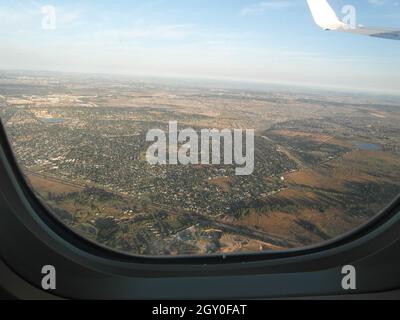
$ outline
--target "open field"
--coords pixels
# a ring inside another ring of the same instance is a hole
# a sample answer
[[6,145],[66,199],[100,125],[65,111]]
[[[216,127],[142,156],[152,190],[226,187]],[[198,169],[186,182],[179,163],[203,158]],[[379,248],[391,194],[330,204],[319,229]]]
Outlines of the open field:
[[26,178],[27,178],[29,184],[39,193],[44,193],[51,192],[56,194],[79,192],[83,190],[83,187],[78,186],[74,184],[59,180],[59,179],[47,177],[42,175],[31,173],[32,174],[27,174]]
[[263,207],[250,210],[250,214],[235,223],[285,237],[290,240],[312,244],[327,240],[345,233],[361,225],[367,221],[366,217],[371,218],[381,210],[398,194],[400,183],[397,178],[397,174],[400,170],[400,159],[395,156],[381,152],[361,151],[353,151],[340,158],[313,169],[307,169],[285,175],[288,188],[281,192],[266,199]]

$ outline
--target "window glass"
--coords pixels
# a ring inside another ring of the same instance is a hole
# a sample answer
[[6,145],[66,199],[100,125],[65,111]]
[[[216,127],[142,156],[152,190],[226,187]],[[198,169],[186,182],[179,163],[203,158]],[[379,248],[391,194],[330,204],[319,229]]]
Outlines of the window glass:
[[[227,1],[53,1],[45,6],[35,2],[3,0],[0,4],[0,115],[19,165],[30,187],[54,215],[80,235],[111,248],[135,255],[203,255],[276,251],[317,245],[351,231],[367,222],[392,202],[400,194],[400,47],[399,34],[400,8],[397,1],[312,1]],[[375,30],[358,25],[384,26]]]

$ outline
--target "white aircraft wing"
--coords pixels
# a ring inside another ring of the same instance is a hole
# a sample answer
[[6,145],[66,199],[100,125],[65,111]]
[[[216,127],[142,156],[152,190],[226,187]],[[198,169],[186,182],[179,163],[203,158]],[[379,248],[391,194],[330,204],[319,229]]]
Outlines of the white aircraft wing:
[[372,28],[361,26],[354,27],[347,24],[341,21],[337,16],[335,12],[326,0],[306,0],[309,6],[314,20],[318,26],[325,30],[331,30],[358,34],[380,38],[395,40],[400,40],[400,28],[399,30],[384,28]]

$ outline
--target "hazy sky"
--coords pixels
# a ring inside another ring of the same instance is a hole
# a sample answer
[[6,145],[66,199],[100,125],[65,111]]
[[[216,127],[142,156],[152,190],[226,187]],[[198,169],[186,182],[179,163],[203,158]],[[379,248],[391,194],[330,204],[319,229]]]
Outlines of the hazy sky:
[[[194,77],[226,78],[263,81],[277,83],[300,83],[344,87],[362,88],[400,92],[400,42],[320,30],[313,22],[305,0],[113,0],[60,0],[56,1],[0,0],[0,68],[132,74],[171,75]],[[357,9],[358,23],[371,26],[400,27],[400,0],[329,0],[339,14],[343,5],[354,5]],[[43,15],[41,11],[44,5],[53,5],[56,10],[56,30],[44,30],[42,26]]]

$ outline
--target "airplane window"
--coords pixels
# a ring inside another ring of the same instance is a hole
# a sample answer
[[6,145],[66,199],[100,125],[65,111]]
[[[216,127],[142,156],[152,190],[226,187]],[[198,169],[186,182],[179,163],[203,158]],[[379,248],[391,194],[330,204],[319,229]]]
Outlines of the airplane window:
[[400,40],[400,7],[397,1],[314,0],[294,1],[223,0],[219,1],[52,1],[45,5],[34,2],[3,0],[0,5],[0,117],[21,170],[38,199],[60,220],[81,236],[116,250],[134,255],[169,256],[268,252],[314,246],[343,235],[363,225],[385,209],[400,193]]

